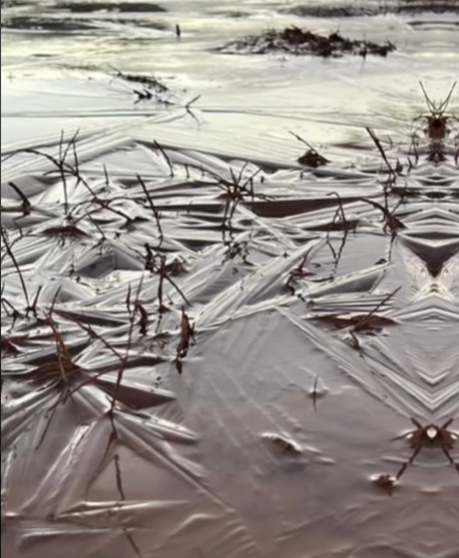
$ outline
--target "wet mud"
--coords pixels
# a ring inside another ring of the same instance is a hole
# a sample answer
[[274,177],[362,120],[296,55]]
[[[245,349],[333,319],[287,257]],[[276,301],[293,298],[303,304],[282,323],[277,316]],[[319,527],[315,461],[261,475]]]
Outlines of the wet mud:
[[[55,556],[99,558],[455,558],[459,552],[459,350],[459,94],[455,73],[458,61],[455,20],[404,17],[342,17],[340,36],[398,45],[388,57],[289,55],[227,56],[215,49],[237,36],[261,36],[275,13],[281,30],[305,25],[281,5],[240,4],[245,17],[229,19],[235,5],[202,0],[192,5],[162,1],[161,36],[131,22],[113,26],[113,13],[127,5],[114,2],[83,41],[72,32],[43,36],[24,29],[4,29],[2,71],[1,294],[2,316],[2,549],[9,558]],[[311,17],[306,24],[314,36],[330,36],[336,24]],[[42,17],[26,8],[21,17]]]

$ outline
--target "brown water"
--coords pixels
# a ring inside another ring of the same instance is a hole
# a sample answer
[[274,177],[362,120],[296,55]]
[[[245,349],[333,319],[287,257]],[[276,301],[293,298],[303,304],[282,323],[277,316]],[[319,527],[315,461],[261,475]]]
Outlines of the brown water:
[[[166,1],[156,4],[111,1],[102,3],[3,2],[2,21],[2,546],[8,558],[53,556],[103,558],[454,558],[459,555],[459,452],[454,429],[459,410],[459,250],[458,91],[453,88],[459,65],[457,5],[444,2],[270,2]],[[394,43],[398,49],[384,57],[225,54],[216,50],[233,39],[293,24],[324,35],[337,31],[352,39]],[[314,169],[297,161],[309,148],[294,136],[298,135],[329,162]],[[440,138],[429,124],[429,106],[419,82],[436,107],[442,107]],[[152,74],[168,89],[152,89],[124,78]],[[187,317],[195,329],[194,340],[186,335]]]

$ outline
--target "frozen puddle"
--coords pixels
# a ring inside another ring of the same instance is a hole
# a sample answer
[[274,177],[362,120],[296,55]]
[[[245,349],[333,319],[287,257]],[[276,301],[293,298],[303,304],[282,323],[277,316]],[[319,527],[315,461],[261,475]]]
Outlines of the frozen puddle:
[[[455,430],[459,404],[458,300],[459,252],[458,90],[454,86],[458,68],[457,6],[443,2],[370,2],[230,2],[164,0],[160,2],[6,2],[2,14],[2,544],[8,558],[55,556],[99,558],[454,558],[457,554],[459,444]],[[295,56],[284,52],[223,54],[218,49],[231,41],[292,25],[324,37],[331,34],[396,46],[387,56]]]

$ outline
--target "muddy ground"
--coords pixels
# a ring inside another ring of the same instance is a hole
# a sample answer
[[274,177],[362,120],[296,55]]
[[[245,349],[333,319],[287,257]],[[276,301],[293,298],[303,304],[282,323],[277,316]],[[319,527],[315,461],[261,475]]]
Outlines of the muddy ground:
[[[2,2],[2,548],[8,558],[55,556],[99,558],[452,558],[459,555],[459,444],[455,430],[459,407],[459,280],[459,118],[457,8],[445,2],[306,2],[230,2],[165,0],[157,3]],[[300,28],[309,37],[344,37],[355,44],[395,45],[386,56],[323,56],[321,52],[222,52],[224,44]]]

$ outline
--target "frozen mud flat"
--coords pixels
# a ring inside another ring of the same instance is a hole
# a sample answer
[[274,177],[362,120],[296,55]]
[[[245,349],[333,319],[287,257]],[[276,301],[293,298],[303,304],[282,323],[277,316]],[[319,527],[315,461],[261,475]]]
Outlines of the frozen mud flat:
[[[459,404],[458,300],[459,294],[459,201],[458,141],[459,91],[454,86],[459,65],[456,5],[445,2],[230,2],[3,2],[2,21],[2,547],[8,557],[295,558],[453,558],[459,555],[459,444],[455,430]],[[232,41],[294,26],[325,37],[333,34],[397,47],[385,56],[294,56],[285,52],[224,54],[217,49]]]

